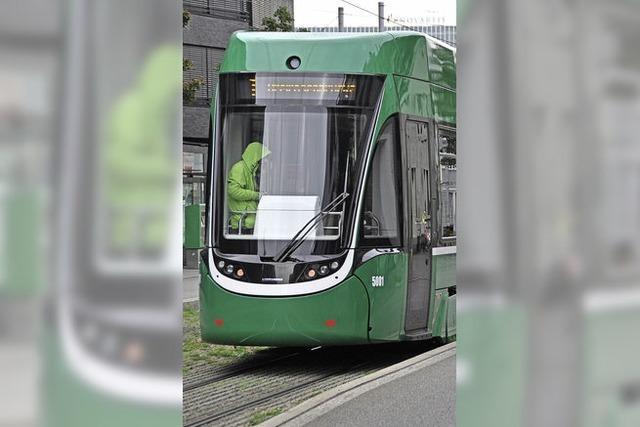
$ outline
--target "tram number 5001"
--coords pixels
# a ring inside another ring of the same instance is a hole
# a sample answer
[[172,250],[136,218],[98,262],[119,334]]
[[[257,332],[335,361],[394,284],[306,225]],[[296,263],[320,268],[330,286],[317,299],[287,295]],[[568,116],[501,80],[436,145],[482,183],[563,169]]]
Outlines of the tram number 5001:
[[384,276],[372,276],[372,287],[383,287],[384,285]]

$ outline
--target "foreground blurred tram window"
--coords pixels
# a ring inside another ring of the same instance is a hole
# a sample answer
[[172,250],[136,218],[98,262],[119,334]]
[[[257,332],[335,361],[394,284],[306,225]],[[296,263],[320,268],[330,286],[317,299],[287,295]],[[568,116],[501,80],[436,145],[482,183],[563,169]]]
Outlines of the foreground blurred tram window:
[[70,0],[63,5],[65,27],[60,99],[55,103],[60,115],[60,136],[50,163],[56,174],[51,193],[52,228],[50,232],[53,250],[48,254],[53,268],[42,341],[42,421],[49,426],[115,425],[172,426],[181,423],[181,309],[180,186],[181,158],[180,125],[181,37],[180,4],[166,1],[109,2],[86,0]]
[[[492,0],[459,2],[460,127],[459,226],[459,330],[457,424],[490,426],[543,425],[625,426],[640,425],[639,372],[640,342],[636,339],[640,318],[640,145],[638,139],[640,116],[640,3],[624,0],[559,2],[547,0],[537,2]],[[497,403],[504,411],[494,412]]]

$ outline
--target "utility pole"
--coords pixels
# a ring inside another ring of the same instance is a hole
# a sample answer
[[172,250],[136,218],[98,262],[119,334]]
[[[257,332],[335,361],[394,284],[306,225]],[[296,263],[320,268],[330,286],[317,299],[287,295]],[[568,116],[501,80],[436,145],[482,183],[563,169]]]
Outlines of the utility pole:
[[385,27],[384,20],[385,20],[384,15],[384,2],[378,2],[378,30],[379,32],[383,32],[385,31]]
[[343,7],[339,7],[338,10],[338,32],[344,32],[344,9]]

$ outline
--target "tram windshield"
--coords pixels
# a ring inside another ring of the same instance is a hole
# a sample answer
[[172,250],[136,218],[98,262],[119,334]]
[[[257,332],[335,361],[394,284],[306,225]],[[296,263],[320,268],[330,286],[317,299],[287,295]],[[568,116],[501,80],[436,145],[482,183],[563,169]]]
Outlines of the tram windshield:
[[343,197],[343,203],[331,205],[330,212],[323,214],[320,220],[313,222],[330,203],[343,193],[353,194],[357,184],[355,180],[364,154],[376,103],[382,87],[383,78],[376,76],[290,73],[284,74],[221,74],[220,89],[221,120],[218,159],[218,205],[218,243],[223,252],[273,256],[311,222],[311,230],[304,235],[305,242],[298,252],[310,254],[336,253],[344,248],[347,225],[350,221],[354,197]]

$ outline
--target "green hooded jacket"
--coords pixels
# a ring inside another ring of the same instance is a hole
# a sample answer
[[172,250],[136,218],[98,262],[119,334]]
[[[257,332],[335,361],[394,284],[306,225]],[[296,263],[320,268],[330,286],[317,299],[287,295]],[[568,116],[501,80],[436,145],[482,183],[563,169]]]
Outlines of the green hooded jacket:
[[[259,142],[252,142],[246,148],[242,156],[241,160],[234,164],[230,170],[227,181],[227,198],[228,206],[231,215],[230,220],[231,228],[237,231],[239,222],[243,212],[252,211],[256,211],[260,197],[260,193],[256,187],[256,174],[260,161],[271,152]],[[255,214],[246,214],[241,229],[253,229],[255,224]]]

